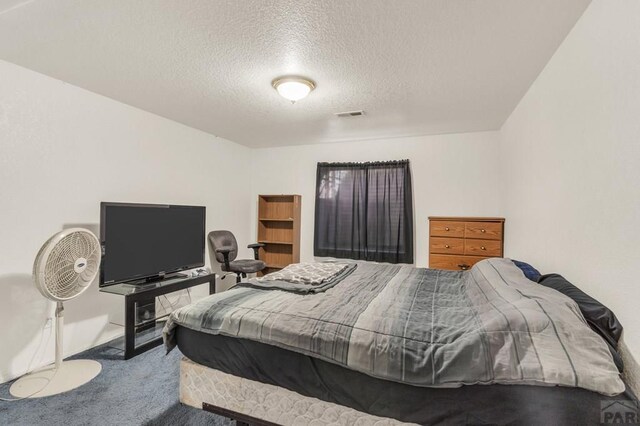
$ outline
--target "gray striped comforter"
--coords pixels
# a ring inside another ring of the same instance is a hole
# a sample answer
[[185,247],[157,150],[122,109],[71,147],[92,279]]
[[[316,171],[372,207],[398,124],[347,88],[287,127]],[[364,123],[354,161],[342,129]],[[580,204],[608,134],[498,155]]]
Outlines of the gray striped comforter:
[[169,351],[175,344],[174,328],[178,325],[203,332],[249,339],[316,357],[380,378],[419,386],[454,387],[466,384],[511,384],[558,385],[583,388],[609,395],[622,393],[624,386],[604,341],[589,328],[575,303],[560,293],[527,280],[509,259],[488,259],[477,264],[467,272],[444,271],[396,265],[359,263],[355,271],[337,285],[322,293],[303,295],[284,291],[239,287],[208,297],[174,312],[170,317],[164,331],[165,343]]

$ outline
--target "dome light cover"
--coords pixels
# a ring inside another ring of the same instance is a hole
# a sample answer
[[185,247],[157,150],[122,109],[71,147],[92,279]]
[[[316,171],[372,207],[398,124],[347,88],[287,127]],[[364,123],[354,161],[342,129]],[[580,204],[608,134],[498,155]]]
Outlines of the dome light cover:
[[277,92],[283,97],[293,103],[306,97],[309,93],[315,89],[316,85],[312,80],[303,77],[293,76],[283,76],[273,80],[272,85]]

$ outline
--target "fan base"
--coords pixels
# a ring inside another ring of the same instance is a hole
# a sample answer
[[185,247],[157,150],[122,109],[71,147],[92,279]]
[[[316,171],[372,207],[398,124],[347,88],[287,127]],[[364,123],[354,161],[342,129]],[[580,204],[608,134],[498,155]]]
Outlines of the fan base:
[[18,380],[11,386],[10,391],[11,395],[17,398],[37,398],[59,394],[76,388],[88,382],[97,376],[101,371],[102,367],[99,362],[91,360],[72,360],[68,361],[63,361],[57,373],[54,364],[24,376]]

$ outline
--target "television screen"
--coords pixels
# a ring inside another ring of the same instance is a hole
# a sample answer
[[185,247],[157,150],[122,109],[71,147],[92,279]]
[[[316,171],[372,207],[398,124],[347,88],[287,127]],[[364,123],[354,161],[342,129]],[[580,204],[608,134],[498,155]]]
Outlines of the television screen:
[[101,239],[103,252],[100,279],[100,285],[106,285],[152,277],[178,271],[204,266],[205,236],[205,207],[191,206],[112,203],[102,202],[101,207]]

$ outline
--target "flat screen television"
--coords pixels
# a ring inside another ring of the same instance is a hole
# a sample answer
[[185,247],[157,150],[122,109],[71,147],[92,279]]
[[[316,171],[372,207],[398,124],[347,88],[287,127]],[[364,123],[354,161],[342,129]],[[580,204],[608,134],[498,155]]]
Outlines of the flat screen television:
[[101,202],[100,236],[102,247],[102,260],[100,274],[100,287],[125,282],[143,282],[185,270],[204,266],[205,246],[205,207],[197,206],[138,204]]

